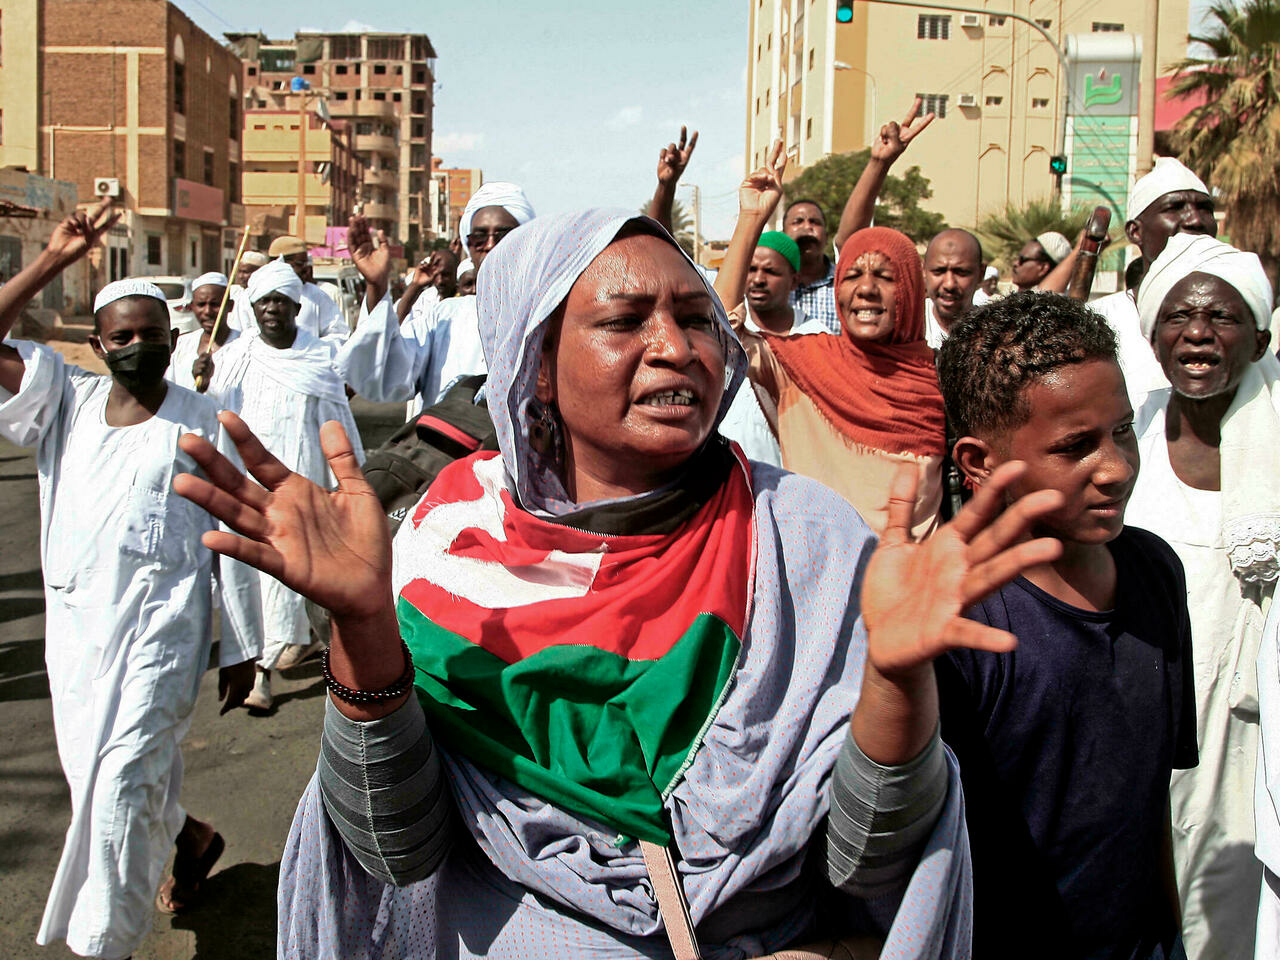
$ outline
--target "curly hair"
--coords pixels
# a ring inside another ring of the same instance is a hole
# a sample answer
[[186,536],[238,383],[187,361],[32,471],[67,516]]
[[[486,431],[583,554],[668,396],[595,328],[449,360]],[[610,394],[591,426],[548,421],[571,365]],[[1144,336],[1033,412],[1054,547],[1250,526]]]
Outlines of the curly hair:
[[955,436],[987,437],[1019,427],[1029,419],[1030,412],[1025,389],[1057,368],[1096,359],[1118,362],[1116,338],[1107,321],[1080,302],[1063,296],[1026,290],[986,304],[969,311],[952,326],[938,356],[939,383]]

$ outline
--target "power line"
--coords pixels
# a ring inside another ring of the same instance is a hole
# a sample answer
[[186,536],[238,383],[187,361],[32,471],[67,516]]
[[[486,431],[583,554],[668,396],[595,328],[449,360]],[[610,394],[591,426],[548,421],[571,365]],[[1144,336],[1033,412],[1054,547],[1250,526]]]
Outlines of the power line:
[[189,0],[202,9],[225,26],[233,30],[237,29],[235,24],[230,23],[200,0]]

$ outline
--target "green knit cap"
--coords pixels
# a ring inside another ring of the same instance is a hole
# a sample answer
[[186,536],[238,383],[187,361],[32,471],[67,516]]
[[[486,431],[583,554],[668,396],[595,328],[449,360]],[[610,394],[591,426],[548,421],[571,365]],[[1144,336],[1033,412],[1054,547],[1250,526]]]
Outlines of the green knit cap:
[[772,249],[783,256],[795,271],[799,271],[801,264],[801,256],[797,243],[785,233],[780,231],[769,231],[762,234],[758,242],[758,246]]

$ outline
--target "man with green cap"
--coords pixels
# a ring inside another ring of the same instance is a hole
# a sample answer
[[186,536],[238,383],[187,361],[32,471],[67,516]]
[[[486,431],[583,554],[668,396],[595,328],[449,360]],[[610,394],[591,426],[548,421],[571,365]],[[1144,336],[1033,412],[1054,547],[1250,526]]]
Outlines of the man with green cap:
[[[748,271],[745,300],[746,313],[745,326],[753,332],[766,331],[777,334],[798,335],[829,332],[822,322],[807,317],[799,306],[790,304],[790,294],[796,286],[801,262],[800,250],[795,240],[779,230],[761,234]],[[760,398],[745,378],[719,430],[724,436],[739,443],[749,458],[782,467],[780,447],[760,404],[771,400]]]

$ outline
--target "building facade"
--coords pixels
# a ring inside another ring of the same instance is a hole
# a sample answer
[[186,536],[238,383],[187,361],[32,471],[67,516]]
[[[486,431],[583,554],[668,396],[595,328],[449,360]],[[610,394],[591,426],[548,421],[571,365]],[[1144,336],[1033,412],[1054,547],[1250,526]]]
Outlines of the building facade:
[[474,168],[445,168],[443,159],[435,156],[432,160],[432,176],[438,181],[442,202],[443,226],[438,235],[451,239],[455,236],[463,211],[473,195],[483,184],[483,170]]
[[430,152],[432,130],[435,52],[426,34],[374,33],[303,33],[289,40],[271,40],[259,34],[226,34],[230,45],[243,59],[243,78],[249,106],[255,109],[284,108],[294,78],[301,78],[325,103],[330,116],[353,125],[355,151],[364,165],[359,199],[365,216],[392,239],[419,246],[423,232],[422,223],[429,220]]
[[[941,212],[951,225],[971,226],[987,212],[1051,195],[1055,186],[1048,158],[1067,148],[1064,100],[1069,84],[1053,46],[1037,30],[1007,15],[1012,12],[1033,19],[1065,50],[1070,35],[1143,33],[1145,0],[990,0],[969,0],[980,14],[864,2],[855,3],[853,23],[836,24],[834,0],[747,0],[750,9],[747,93],[746,158],[752,168],[760,165],[772,140],[782,138],[790,159],[789,178],[826,156],[863,149],[887,120],[901,120],[916,95],[939,117],[901,162],[920,167],[934,194],[923,206]],[[1161,1],[1155,54],[1160,68],[1184,55],[1188,28],[1188,0]]]
[[107,239],[108,252],[95,285],[126,275],[192,274],[226,267],[234,255],[236,230],[243,214],[240,204],[240,67],[237,59],[166,0],[0,0],[0,21],[4,26],[0,65],[0,125],[8,121],[0,152],[0,165],[17,165],[54,180],[73,182],[83,207],[97,195],[109,195],[124,212],[122,223]]
[[[0,282],[7,281],[42,253],[58,223],[77,209],[78,196],[75,183],[57,181],[13,167],[0,169]],[[91,282],[94,272],[102,268],[103,251],[97,247],[89,256],[52,279],[33,303],[33,307],[58,313],[62,317],[89,313],[91,308]]]

